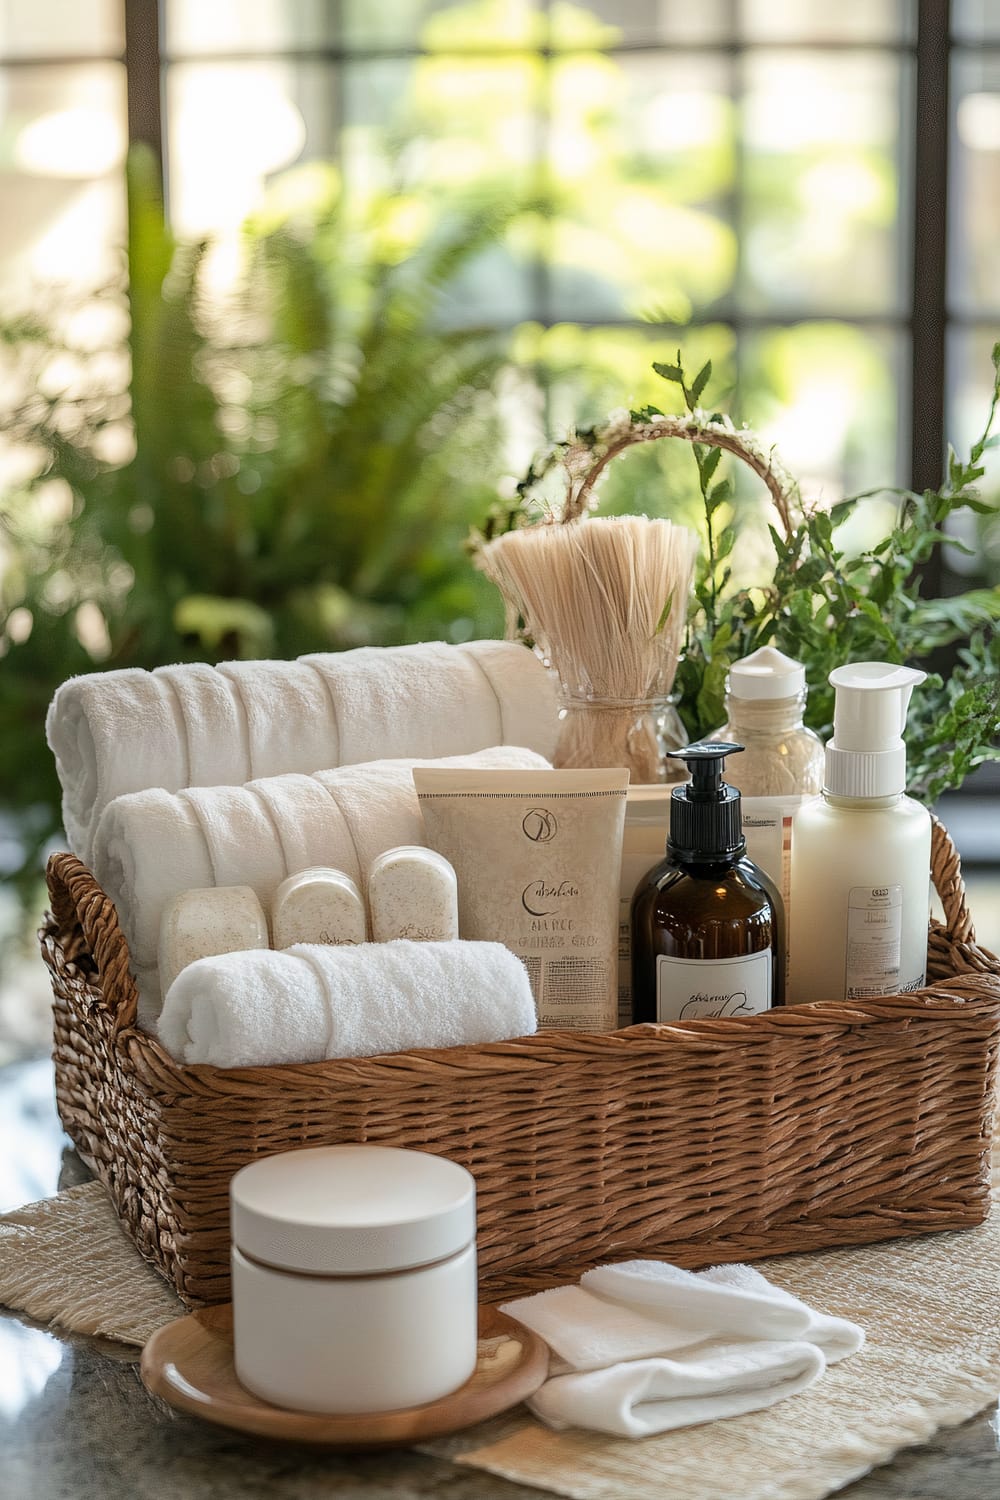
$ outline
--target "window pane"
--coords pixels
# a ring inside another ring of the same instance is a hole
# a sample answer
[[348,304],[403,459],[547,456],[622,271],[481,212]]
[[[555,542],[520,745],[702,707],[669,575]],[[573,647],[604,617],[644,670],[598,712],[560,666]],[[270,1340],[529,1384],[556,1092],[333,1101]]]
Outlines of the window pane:
[[0,0],[0,59],[54,56],[117,56],[124,49],[123,8],[119,0],[23,0]]
[[329,157],[335,151],[336,72],[324,63],[283,63],[262,61],[253,63],[206,63],[173,65],[166,74],[168,167],[171,219],[180,232],[193,235],[234,229],[257,204],[262,187],[276,173],[299,160]]
[[952,30],[955,37],[964,41],[1000,41],[1000,9],[995,0],[952,0]]
[[732,190],[735,154],[729,59],[696,52],[685,57],[658,53],[606,57],[583,53],[554,61],[550,94],[549,165],[558,208],[549,230],[551,317],[556,320],[626,318],[655,314],[657,321],[685,322],[696,312],[715,304],[730,291],[736,263],[736,244],[725,201]]
[[730,41],[731,0],[699,0],[696,5],[687,0],[589,0],[585,8],[554,6],[551,15],[551,44],[557,49],[593,45],[594,16],[607,35],[599,45],[683,44]]
[[164,27],[165,49],[168,56],[196,55],[202,53],[265,52],[296,48],[321,47],[334,39],[329,0],[259,0],[164,0]]
[[741,370],[740,416],[776,446],[786,466],[799,481],[805,498],[832,504],[846,495],[882,484],[899,484],[898,411],[904,355],[901,335],[832,322],[800,324],[794,327],[757,331],[745,337]]
[[742,293],[747,309],[778,311],[812,309],[844,314],[901,311],[905,283],[902,270],[905,251],[900,239],[898,141],[902,63],[882,53],[759,53],[748,55],[744,129],[746,163]]
[[738,0],[739,20],[747,41],[790,41],[885,42],[892,43],[909,38],[915,27],[915,5],[908,0],[837,0],[836,4],[818,4],[816,0]]
[[507,185],[507,195],[523,193],[533,180],[540,146],[538,105],[543,67],[533,56],[506,57],[430,56],[413,59],[381,59],[344,65],[345,110],[344,125],[345,168],[355,191],[374,173],[390,183],[453,193],[479,189],[484,196]]
[[124,69],[117,63],[89,63],[76,67],[57,65],[0,69],[0,266],[5,284],[51,281],[87,285],[111,276],[116,260],[113,247],[123,242],[124,204],[120,170],[125,148]]
[[978,55],[959,53],[953,64],[954,123],[950,185],[950,230],[949,259],[951,300],[955,309],[970,315],[1000,312],[1000,282],[996,206],[1000,193],[1000,52],[985,51]]
[[[399,254],[436,231],[447,238],[460,214],[468,217],[470,199],[496,214],[528,200],[537,179],[541,66],[536,58],[515,55],[502,57],[434,56],[405,59],[383,59],[345,63],[342,159],[346,192],[356,212],[381,199],[380,219],[387,232],[398,235]],[[447,326],[504,326],[538,315],[536,267],[540,229],[536,219],[523,214],[500,239],[469,258],[449,284],[440,315]]]
[[463,0],[387,0],[343,0],[341,29],[345,45],[349,48],[408,47],[424,46],[433,51],[468,50],[494,51],[500,49],[540,46],[545,42],[546,25],[537,0],[494,0],[473,5]]

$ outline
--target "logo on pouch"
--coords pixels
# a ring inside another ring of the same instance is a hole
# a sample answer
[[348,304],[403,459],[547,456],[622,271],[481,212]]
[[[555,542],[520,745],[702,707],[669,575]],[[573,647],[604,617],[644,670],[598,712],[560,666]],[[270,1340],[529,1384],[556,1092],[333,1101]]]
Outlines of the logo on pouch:
[[550,811],[540,808],[532,808],[525,815],[522,821],[522,829],[527,838],[535,843],[548,843],[555,837],[558,827],[555,817]]
[[[547,884],[543,879],[530,882],[521,893],[522,906],[532,917],[541,918],[553,915],[558,912],[565,901],[580,896],[580,890],[571,880],[563,880],[554,884]],[[557,905],[547,905],[551,901],[556,901]]]

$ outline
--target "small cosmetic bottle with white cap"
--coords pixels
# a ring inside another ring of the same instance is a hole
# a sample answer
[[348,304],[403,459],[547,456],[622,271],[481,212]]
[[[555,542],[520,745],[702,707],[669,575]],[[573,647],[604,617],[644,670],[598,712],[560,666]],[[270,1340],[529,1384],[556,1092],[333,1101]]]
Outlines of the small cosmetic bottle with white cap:
[[803,665],[769,645],[731,664],[726,686],[727,724],[710,738],[714,741],[733,742],[744,745],[744,755],[726,769],[729,782],[740,789],[745,807],[747,798],[817,794],[823,786],[824,748],[818,736],[804,725],[803,716],[806,700],[806,679]]
[[380,1413],[430,1402],[458,1390],[477,1368],[478,1330],[475,1181],[466,1169],[449,1159],[418,1151],[363,1145],[306,1149],[264,1157],[237,1172],[230,1183],[234,1352],[236,1376],[249,1391],[272,1404],[297,1410],[335,1414]]
[[726,779],[741,792],[743,825],[748,857],[764,870],[781,892],[790,922],[790,855],[793,815],[804,798],[818,794],[823,788],[824,748],[818,736],[804,725],[803,717],[807,695],[805,668],[800,663],[771,646],[765,646],[732,664],[727,679],[725,701],[728,723],[709,738],[714,742],[735,742],[744,745],[744,753],[727,764]]

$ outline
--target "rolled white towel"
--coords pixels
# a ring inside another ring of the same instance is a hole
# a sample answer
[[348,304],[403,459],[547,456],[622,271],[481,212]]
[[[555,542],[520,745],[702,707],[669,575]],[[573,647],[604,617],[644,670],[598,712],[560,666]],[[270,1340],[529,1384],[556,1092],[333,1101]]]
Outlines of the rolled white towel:
[[558,734],[555,681],[534,654],[518,643],[489,640],[454,646],[442,643],[312,654],[296,660],[174,665],[150,672],[130,669],[78,676],[61,685],[50,704],[46,727],[63,791],[63,819],[71,848],[87,863],[92,863],[94,834],[104,808],[117,796],[152,788],[175,791],[185,787],[232,785],[291,772],[307,773],[382,756],[433,758],[506,744],[523,745],[550,756]]
[[[185,890],[224,885],[250,885],[267,909],[278,886],[287,876],[317,865],[343,870],[363,891],[365,874],[376,855],[399,845],[426,842],[412,778],[413,766],[427,761],[384,760],[319,772],[315,776],[294,775],[266,778],[241,787],[224,786],[193,788],[174,793],[155,788],[119,797],[106,808],[94,840],[93,869],[98,881],[114,903],[129,949],[140,991],[142,1025],[155,1016],[160,998],[156,966],[160,922],[167,903]],[[532,750],[501,745],[469,755],[444,758],[434,764],[505,769],[546,767],[548,763]]]
[[414,1048],[478,1044],[530,1034],[536,1029],[534,1002],[527,973],[521,960],[500,944],[479,942],[395,942],[339,947],[302,944],[283,951],[246,951],[197,960],[181,972],[168,991],[157,1029],[162,1044],[179,1062],[227,1067],[264,1066],[391,1053]]

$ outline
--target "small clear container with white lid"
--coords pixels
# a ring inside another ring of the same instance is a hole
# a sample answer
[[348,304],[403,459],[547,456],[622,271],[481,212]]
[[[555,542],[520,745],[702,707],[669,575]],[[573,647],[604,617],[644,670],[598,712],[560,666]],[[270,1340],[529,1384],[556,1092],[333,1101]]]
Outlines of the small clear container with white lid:
[[166,906],[160,923],[158,945],[158,963],[161,988],[164,996],[179,973],[197,959],[238,951],[269,948],[268,922],[262,905],[254,889],[248,886],[226,886],[188,890],[178,894]]
[[452,864],[437,851],[421,846],[400,846],[383,852],[372,862],[368,877],[368,896],[373,941],[380,942],[404,939],[420,941],[447,941],[459,937],[457,878]]
[[458,1390],[476,1369],[478,1323],[474,1179],[466,1169],[444,1157],[396,1148],[363,1145],[306,1149],[263,1158],[238,1171],[231,1181],[232,1285],[235,1369],[246,1389],[272,1404],[297,1410],[343,1414],[391,1411],[429,1402]]
[[291,875],[278,887],[272,900],[271,921],[274,948],[282,950],[300,943],[335,945],[355,945],[365,943],[367,935],[367,921],[364,903],[355,882],[344,872],[332,868],[313,867]]

